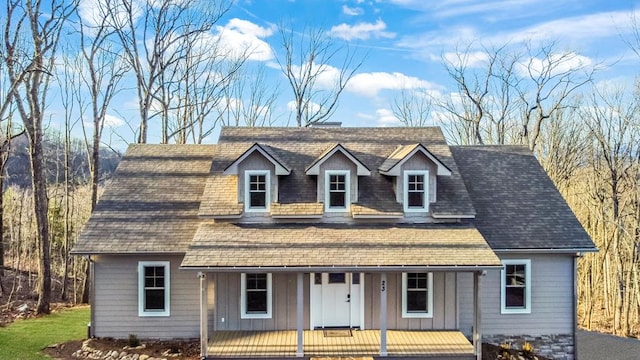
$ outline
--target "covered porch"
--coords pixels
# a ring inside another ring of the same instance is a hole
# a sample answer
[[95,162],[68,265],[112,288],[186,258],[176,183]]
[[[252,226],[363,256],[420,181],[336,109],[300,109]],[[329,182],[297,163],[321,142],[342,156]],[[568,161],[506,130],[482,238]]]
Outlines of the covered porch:
[[[245,358],[268,357],[296,357],[298,352],[297,341],[297,330],[287,331],[218,331],[211,334],[208,345],[208,358]],[[473,346],[461,332],[455,331],[411,331],[387,330],[387,357],[428,357],[466,360],[475,359]],[[380,356],[381,336],[381,330],[304,330],[303,335],[303,352],[305,357],[318,357],[337,356],[341,357],[360,356]]]

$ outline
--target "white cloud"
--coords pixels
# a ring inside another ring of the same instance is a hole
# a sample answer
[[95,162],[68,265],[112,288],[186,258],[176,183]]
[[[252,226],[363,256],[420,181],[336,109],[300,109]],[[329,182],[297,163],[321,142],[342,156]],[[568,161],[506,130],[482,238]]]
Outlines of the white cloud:
[[549,73],[543,75],[547,76],[553,76],[564,73],[578,70],[590,67],[594,63],[590,58],[574,53],[565,53],[563,54],[551,54],[545,58],[531,58],[524,62],[518,63],[516,69],[519,75],[523,77],[533,76],[534,77],[538,77],[549,71]]
[[424,80],[397,72],[390,73],[384,72],[374,72],[370,73],[360,73],[351,78],[351,79],[347,85],[346,90],[362,95],[373,97],[377,95],[379,91],[387,89],[391,90],[406,89],[413,89],[420,88],[429,89],[437,87],[436,85]]
[[400,126],[401,124],[400,120],[396,117],[391,110],[385,108],[381,108],[376,110],[376,115],[378,126],[387,127],[396,126]]
[[330,65],[324,64],[315,64],[311,64],[312,68],[309,72],[307,63],[303,66],[293,65],[292,64],[291,69],[295,77],[298,79],[302,78],[302,74],[312,73],[313,74],[318,74],[315,77],[315,83],[314,85],[321,89],[330,89],[334,88],[338,81],[340,76],[340,70],[337,68]]
[[[307,105],[308,109],[307,111],[312,114],[316,113],[317,112],[322,108],[319,104],[312,102],[308,102]],[[293,99],[287,103],[287,106],[288,110],[292,112],[296,111],[296,103]]]
[[443,55],[444,60],[448,63],[455,67],[463,65],[469,68],[485,67],[489,58],[488,53],[483,51],[470,51],[472,52],[464,53],[448,52]]
[[[122,5],[118,5],[114,2],[109,14],[103,1],[99,0],[81,0],[78,5],[79,16],[83,19],[83,24],[90,28],[109,23],[113,24],[114,22],[118,24],[126,23],[128,17],[128,13]],[[143,3],[139,0],[130,0],[134,24],[142,14]],[[115,16],[115,20],[108,20]],[[89,29],[88,34],[93,33]]]
[[366,40],[372,38],[394,38],[397,34],[385,31],[386,27],[386,23],[379,18],[375,23],[371,23],[361,22],[354,25],[349,25],[345,23],[332,27],[328,32],[330,36],[343,39],[348,41],[356,39],[359,40]]
[[364,10],[363,9],[359,7],[355,7],[351,8],[346,5],[342,5],[342,10],[345,15],[354,16],[362,15],[364,12]]
[[115,128],[119,127],[125,124],[124,120],[116,116],[106,114],[104,120],[104,124],[106,127]]
[[248,53],[248,60],[265,61],[273,59],[274,55],[270,45],[261,38],[270,37],[276,30],[273,26],[265,28],[245,20],[235,18],[230,20],[225,26],[216,26],[216,34],[208,34],[202,38],[204,42],[211,42],[214,46],[218,46],[225,52],[235,57],[241,57]]

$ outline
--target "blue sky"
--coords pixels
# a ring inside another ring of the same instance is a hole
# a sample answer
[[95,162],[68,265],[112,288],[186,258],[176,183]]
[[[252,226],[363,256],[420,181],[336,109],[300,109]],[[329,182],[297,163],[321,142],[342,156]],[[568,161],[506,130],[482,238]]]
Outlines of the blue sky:
[[[287,106],[292,97],[286,81],[277,66],[276,57],[282,56],[278,27],[284,25],[300,33],[306,28],[321,29],[335,41],[348,46],[367,58],[350,82],[341,98],[339,107],[330,121],[341,121],[344,126],[399,126],[391,111],[391,103],[402,86],[445,96],[455,90],[444,68],[442,58],[449,56],[459,48],[472,44],[472,52],[482,45],[497,46],[507,43],[514,48],[524,47],[526,41],[547,43],[556,42],[556,49],[575,53],[577,59],[590,64],[601,64],[597,77],[598,81],[619,82],[627,87],[638,73],[640,58],[631,51],[624,41],[632,37],[632,15],[640,3],[632,1],[568,0],[509,0],[487,1],[461,0],[297,0],[236,0],[229,11],[220,21],[214,32],[227,39],[228,46],[251,46],[255,51],[251,61],[266,65],[268,82],[281,84],[277,105],[273,110],[276,125],[292,125],[291,114]],[[134,103],[120,103],[119,115],[109,112],[114,118],[131,116],[130,122],[135,123],[135,109],[126,108]],[[114,130],[126,133],[126,126],[114,119]],[[83,0],[86,7],[96,0]],[[133,140],[133,136],[124,134],[125,138]]]

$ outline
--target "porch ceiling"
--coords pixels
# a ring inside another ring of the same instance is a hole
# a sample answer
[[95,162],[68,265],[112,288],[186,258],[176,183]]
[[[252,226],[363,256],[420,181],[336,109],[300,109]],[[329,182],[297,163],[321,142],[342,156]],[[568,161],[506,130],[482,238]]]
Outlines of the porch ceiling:
[[476,228],[471,225],[411,225],[367,226],[291,224],[265,225],[244,225],[224,223],[202,223],[199,228],[182,262],[182,268],[238,268],[261,267],[316,267],[320,268],[335,267],[429,267],[492,267],[501,265],[500,261]]

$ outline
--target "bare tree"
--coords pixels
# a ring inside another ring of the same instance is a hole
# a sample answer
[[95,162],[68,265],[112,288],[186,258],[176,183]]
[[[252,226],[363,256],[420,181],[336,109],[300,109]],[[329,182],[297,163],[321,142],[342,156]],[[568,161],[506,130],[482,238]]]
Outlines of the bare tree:
[[432,95],[428,94],[427,89],[410,89],[403,86],[395,98],[391,106],[393,114],[404,126],[415,127],[419,127],[426,126],[431,120],[432,117],[433,101]]
[[535,150],[544,124],[553,115],[571,106],[571,96],[579,89],[590,82],[598,67],[589,63],[583,58],[573,52],[559,51],[556,43],[542,44],[535,49],[529,42],[525,52],[514,51],[510,44],[490,48],[482,46],[479,51],[474,51],[471,44],[461,51],[443,56],[446,69],[457,86],[457,92],[440,104],[451,122],[449,133],[457,137],[459,142],[480,144],[489,143],[500,144],[517,143],[526,144],[533,151]]
[[235,74],[233,81],[225,90],[225,108],[221,110],[225,113],[223,124],[226,126],[267,126],[272,124],[273,106],[277,98],[279,86],[267,81],[264,67],[260,66],[255,71],[251,71],[245,68]]
[[47,91],[55,67],[55,55],[63,26],[77,4],[73,1],[51,0],[46,8],[41,8],[42,4],[37,0],[8,0],[6,18],[4,30],[5,36],[2,53],[9,77],[12,97],[29,139],[29,152],[31,165],[33,194],[37,237],[39,246],[38,302],[36,310],[38,314],[49,313],[51,296],[50,249],[47,187],[43,151],[43,122]]
[[[297,126],[308,126],[325,121],[334,113],[340,96],[350,80],[363,63],[364,58],[356,58],[356,54],[346,46],[337,45],[333,39],[328,38],[324,31],[309,29],[300,34],[281,26],[280,31],[284,54],[277,58],[278,63],[290,86],[293,96],[293,107]],[[338,62],[337,68],[330,64]]]
[[148,121],[155,116],[160,117],[162,132],[162,143],[168,142],[168,120],[167,96],[170,92],[166,87],[170,82],[170,68],[185,58],[186,45],[192,42],[187,40],[198,36],[211,30],[212,26],[226,13],[232,3],[224,1],[208,2],[209,1],[194,2],[166,0],[140,2],[133,0],[108,0],[103,5],[102,11],[109,15],[109,26],[113,27],[118,37],[127,60],[135,76],[140,118],[138,143],[146,143],[148,136]]

